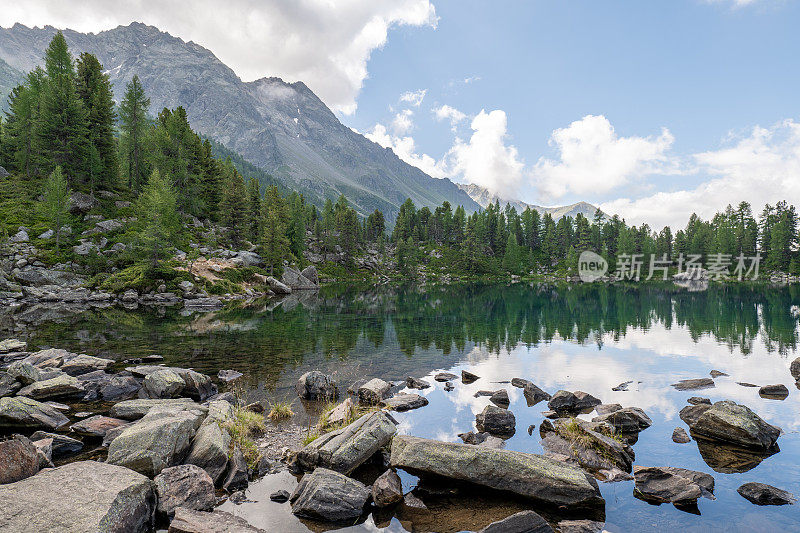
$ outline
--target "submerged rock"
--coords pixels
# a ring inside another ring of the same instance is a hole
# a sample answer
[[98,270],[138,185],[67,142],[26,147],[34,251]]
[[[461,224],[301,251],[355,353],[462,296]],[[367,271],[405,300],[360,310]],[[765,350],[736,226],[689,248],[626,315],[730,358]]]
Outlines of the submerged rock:
[[158,503],[157,510],[160,514],[168,516],[174,515],[176,508],[181,507],[196,510],[212,510],[216,503],[213,481],[203,469],[194,465],[181,465],[164,469],[159,475],[154,478],[155,489],[158,496]]
[[385,397],[391,388],[390,384],[383,380],[378,378],[374,378],[357,388],[358,397],[360,403],[368,405],[378,405]]
[[737,491],[740,495],[752,503],[758,505],[782,505],[793,504],[797,501],[792,493],[763,483],[750,482],[740,486]]
[[298,380],[295,386],[296,393],[300,398],[310,400],[324,400],[329,401],[338,398],[338,390],[332,376],[326,375],[319,371],[311,371],[303,374]]
[[716,403],[704,412],[690,427],[692,436],[710,440],[723,442],[746,448],[763,451],[769,450],[774,447],[781,432],[778,428],[767,423],[747,407],[731,401],[721,401]]
[[712,402],[708,398],[700,397],[690,397],[687,401],[689,404],[694,405],[699,405],[703,404],[711,406]]
[[342,474],[325,468],[318,468],[312,473],[306,474],[301,480],[291,497],[293,514],[307,518],[332,522],[342,522],[355,520],[362,516],[371,492],[361,483]]
[[167,533],[268,533],[264,530],[251,525],[244,519],[223,511],[217,510],[210,512],[198,511],[180,507],[175,510],[175,514]]
[[714,483],[713,477],[704,473],[686,469],[670,467],[651,467],[635,466],[634,471],[635,485],[634,496],[655,503],[675,503],[692,502],[703,496],[713,499]]
[[716,387],[713,379],[709,378],[700,378],[696,379],[691,379],[681,380],[678,382],[671,385],[676,389],[682,391],[689,390],[697,390]]
[[695,439],[700,454],[704,462],[716,472],[728,474],[746,472],[756,467],[766,458],[778,452],[776,449],[765,451],[758,451],[737,446],[724,444],[718,441],[699,439]]
[[40,533],[46,531],[73,532],[95,532],[99,531],[135,533],[148,531],[155,504],[155,497],[152,482],[144,476],[126,468],[93,461],[82,461],[43,471],[27,479],[7,485],[0,486],[0,499],[3,503],[3,510],[0,514],[0,530],[18,533]]
[[382,401],[381,403],[393,410],[400,412],[420,408],[425,406],[429,403],[428,399],[423,396],[416,394],[401,393]]
[[392,467],[400,468],[418,476],[432,475],[470,483],[512,493],[544,503],[565,506],[570,508],[583,507],[593,507],[604,503],[596,481],[579,468],[556,461],[540,455],[461,444],[436,441],[422,438],[399,435],[392,440],[390,460]]
[[397,473],[392,470],[388,470],[376,479],[372,486],[372,499],[374,504],[378,507],[386,507],[395,504],[403,499],[403,494],[401,481]]
[[406,387],[413,389],[425,389],[431,386],[427,381],[412,377],[408,377],[406,380]]
[[390,441],[397,431],[394,420],[384,412],[378,411],[365,414],[344,428],[330,432],[321,436],[298,452],[296,456],[297,465],[302,469],[308,471],[320,466],[342,473],[348,474],[362,464]]
[[476,415],[476,425],[479,431],[501,436],[511,436],[515,433],[516,419],[514,414],[509,410],[492,405],[487,405],[482,412]]
[[553,529],[545,519],[533,511],[528,510],[517,513],[497,522],[495,522],[477,532],[479,533],[553,533]]
[[43,428],[52,430],[61,428],[68,423],[69,419],[60,412],[48,405],[26,397],[0,398],[0,429],[31,428],[36,429]]
[[721,371],[715,370],[711,370],[710,373],[711,377],[714,378],[726,376],[730,375],[726,373]]
[[224,382],[229,382],[238,379],[244,375],[242,373],[234,370],[219,370],[217,378]]

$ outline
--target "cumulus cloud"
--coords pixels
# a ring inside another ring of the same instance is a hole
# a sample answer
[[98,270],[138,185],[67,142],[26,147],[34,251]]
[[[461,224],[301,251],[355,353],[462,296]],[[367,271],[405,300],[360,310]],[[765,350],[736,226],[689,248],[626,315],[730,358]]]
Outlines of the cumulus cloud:
[[620,213],[630,223],[648,222],[653,228],[668,225],[682,227],[693,212],[707,219],[730,203],[734,205],[744,200],[750,202],[757,213],[766,202],[772,204],[784,199],[796,204],[800,201],[800,122],[785,120],[769,128],[756,127],[746,136],[732,139],[732,145],[718,150],[699,153],[693,156],[697,174],[710,177],[691,189],[657,193],[638,199],[623,198],[601,204],[604,211]]
[[193,0],[189,9],[183,0],[140,0],[133,2],[109,2],[105,0],[27,0],[23,2],[6,2],[0,12],[0,25],[9,26],[17,22],[31,26],[48,24],[61,28],[66,27],[84,32],[96,32],[137,21],[152,25],[186,40],[192,40],[208,48],[246,81],[268,76],[279,76],[291,82],[302,80],[333,109],[349,114],[356,110],[356,98],[368,73],[367,63],[372,51],[385,45],[390,28],[401,25],[436,27],[438,19],[431,0],[338,0],[295,0],[288,2],[281,0]]
[[400,101],[411,105],[418,108],[421,104],[427,92],[427,89],[419,89],[421,90],[407,92],[403,93],[400,97]]
[[466,141],[457,138],[446,157],[451,174],[457,176],[467,182],[479,185],[493,191],[513,194],[522,182],[524,163],[520,158],[517,148],[508,144],[507,121],[506,113],[502,110],[494,110],[488,113],[483,110],[471,121],[472,136]]
[[413,136],[391,135],[383,124],[377,124],[370,130],[363,134],[369,139],[383,147],[392,149],[397,156],[405,162],[418,168],[429,175],[436,178],[442,178],[447,177],[447,172],[443,163],[426,154],[418,154]]
[[551,134],[550,143],[559,153],[558,160],[542,157],[531,171],[539,190],[545,198],[557,199],[571,193],[582,195],[606,193],[629,183],[632,179],[655,173],[676,173],[676,168],[670,168],[670,160],[667,153],[674,141],[672,134],[665,128],[658,137],[619,137],[606,116],[588,115],[564,128],[557,129]]
[[413,119],[413,111],[409,109],[405,109],[396,114],[392,122],[392,129],[396,135],[404,135],[410,132],[414,128]]
[[452,129],[455,131],[457,125],[466,119],[467,115],[459,110],[446,104],[433,109],[436,119],[440,121],[446,120],[450,122]]

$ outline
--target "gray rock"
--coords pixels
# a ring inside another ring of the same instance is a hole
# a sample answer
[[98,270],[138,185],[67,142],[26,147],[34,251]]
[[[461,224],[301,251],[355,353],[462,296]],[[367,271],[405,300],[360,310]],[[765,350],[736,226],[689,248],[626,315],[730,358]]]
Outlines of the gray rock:
[[228,382],[233,381],[243,376],[243,373],[233,370],[220,370],[218,373],[218,379],[224,382]]
[[315,285],[319,285],[319,279],[317,270],[314,265],[309,265],[301,271],[301,275]]
[[217,389],[209,376],[197,372],[189,369],[173,369],[183,380],[185,385],[182,391],[183,395],[201,402],[206,400],[217,393]]
[[281,503],[285,503],[290,499],[291,495],[288,491],[284,490],[279,490],[270,494],[270,500],[274,502]]
[[438,382],[446,382],[451,381],[457,379],[458,376],[454,374],[447,372],[440,372],[435,375],[434,380]]
[[413,389],[418,389],[420,390],[428,388],[431,386],[428,382],[417,378],[411,377],[406,378],[406,387]]
[[401,481],[397,473],[392,470],[388,470],[376,479],[372,486],[372,499],[374,504],[378,507],[386,507],[395,504],[403,499],[403,491]]
[[79,435],[98,438],[102,439],[106,436],[107,432],[114,429],[129,425],[130,421],[100,415],[96,415],[80,421],[71,426],[71,430],[75,433]]
[[98,200],[94,197],[88,194],[75,191],[71,193],[70,201],[72,214],[81,214],[86,213],[100,205]]
[[272,292],[278,295],[286,295],[291,294],[292,290],[289,286],[269,275],[266,280],[269,287]]
[[625,442],[612,437],[612,428],[604,423],[589,422],[579,419],[557,419],[553,425],[553,431],[547,433],[543,436],[542,443],[543,448],[551,454],[558,454],[569,457],[583,467],[593,472],[598,472],[602,470],[613,471],[617,469],[623,472],[630,472],[635,456],[632,447]]
[[740,486],[737,491],[740,495],[752,503],[758,505],[782,505],[793,504],[797,501],[792,493],[763,483],[749,482]]
[[789,393],[788,389],[785,385],[779,384],[774,385],[768,385],[764,386],[759,389],[759,394],[762,398],[773,399],[777,399],[782,400],[788,397]]
[[429,403],[428,399],[418,394],[401,393],[382,401],[382,404],[386,406],[392,410],[400,412],[420,408],[425,406]]
[[128,427],[109,444],[107,463],[126,467],[151,477],[155,476],[165,468],[181,463],[188,452],[196,432],[207,413],[198,407],[185,409],[177,408],[170,409],[166,408],[151,409],[142,419]]
[[318,466],[322,466],[345,474],[349,474],[373,455],[390,441],[397,431],[395,423],[389,415],[380,411],[365,414],[344,428],[330,432],[319,437],[296,454],[297,465],[301,468],[308,471]]
[[511,385],[518,388],[525,388],[526,385],[531,384],[532,384],[532,382],[528,380],[523,378],[516,377],[511,379]]
[[325,400],[330,401],[338,398],[338,390],[333,378],[318,371],[311,371],[303,374],[298,380],[295,387],[296,393],[300,398],[310,400]]
[[558,523],[558,527],[561,533],[601,533],[604,529],[604,522],[601,522],[584,519],[585,520],[563,520]]
[[688,404],[694,405],[698,405],[705,404],[710,406],[712,403],[709,398],[699,397],[692,397],[687,400]]
[[248,484],[248,468],[243,453],[237,445],[234,449],[229,461],[227,471],[222,486],[226,491],[231,492],[245,489]]
[[244,519],[223,511],[217,510],[210,512],[196,511],[180,507],[176,509],[174,518],[170,523],[168,533],[267,533],[266,531],[252,526]]
[[34,475],[39,471],[40,465],[40,460],[37,447],[33,445],[29,439],[20,435],[15,435],[14,438],[0,442],[0,484],[7,484],[22,480]]
[[592,422],[605,422],[614,427],[617,432],[626,433],[638,432],[652,426],[652,421],[643,410],[637,407],[625,407],[593,418]]
[[142,418],[154,407],[162,408],[184,408],[196,405],[191,399],[185,398],[180,398],[176,399],[138,399],[122,401],[111,407],[110,416],[127,420],[136,420]]
[[711,377],[714,378],[726,376],[728,376],[728,374],[727,373],[716,370],[711,370],[710,373]]
[[699,378],[697,379],[691,379],[681,380],[678,382],[671,385],[676,389],[682,391],[689,390],[697,390],[711,388],[715,387],[714,379],[708,378]]
[[25,243],[29,242],[30,238],[28,232],[21,228],[18,232],[9,238],[9,241],[13,243]]
[[497,522],[495,522],[477,532],[479,533],[553,533],[553,529],[545,519],[533,511],[528,510],[517,513]]
[[532,383],[527,382],[523,388],[523,392],[527,402],[528,406],[532,406],[542,401],[551,399],[551,395],[540,388],[536,385]]
[[22,386],[18,381],[11,376],[4,372],[0,372],[0,397],[6,396],[10,396],[16,393]]
[[77,398],[81,398],[85,395],[86,391],[78,379],[74,377],[66,375],[62,375],[54,378],[35,382],[21,389],[18,393],[19,396],[26,396],[36,400],[47,400]]
[[666,467],[651,467],[635,466],[633,470],[635,481],[634,496],[655,503],[676,503],[693,502],[702,496],[713,499],[714,483],[713,477],[705,473],[680,468]]
[[619,404],[603,404],[596,406],[595,411],[601,416],[609,414],[622,409],[622,406]]
[[235,256],[231,258],[231,262],[232,262],[238,266],[242,266],[246,267],[253,266],[257,267],[264,266],[265,263],[263,258],[255,252],[251,251],[238,251]]
[[12,352],[21,351],[25,350],[27,346],[26,342],[15,339],[6,339],[0,342],[0,353],[5,353]]
[[592,409],[603,402],[587,393],[580,391],[572,392],[564,390],[559,390],[548,402],[548,407],[552,410],[558,413],[577,413],[584,410]]
[[510,401],[508,393],[505,389],[500,389],[492,394],[490,397],[490,401],[495,404],[501,407],[506,408],[510,405]]
[[0,178],[4,178],[10,176],[10,174],[6,169],[1,166],[0,167]]
[[795,381],[800,381],[800,356],[790,363],[790,372]]
[[12,484],[0,486],[0,499],[3,503],[3,511],[0,515],[0,530],[18,533],[40,533],[46,531],[65,533],[99,532],[136,533],[148,531],[155,504],[153,485],[149,479],[128,469],[93,461],[82,461],[43,471],[32,477]]
[[688,425],[691,427],[700,417],[704,413],[711,408],[711,404],[698,404],[684,407],[679,413],[680,418]]
[[466,444],[481,446],[498,449],[503,448],[506,442],[501,439],[493,436],[486,432],[481,432],[477,433],[470,431],[470,432],[459,434],[458,437]]
[[472,383],[476,381],[481,378],[479,376],[473,373],[469,372],[465,370],[462,370],[462,383],[468,384]]
[[83,447],[83,443],[79,440],[60,434],[50,433],[42,431],[36,431],[31,436],[31,441],[36,441],[44,439],[52,439],[52,458],[58,458],[77,453],[81,451]]
[[141,388],[141,382],[132,376],[122,376],[116,375],[111,377],[108,381],[101,385],[98,390],[100,398],[105,401],[118,401],[128,399],[135,398]]
[[52,462],[53,442],[53,438],[48,438],[31,442],[36,447],[39,460],[39,468],[41,469],[50,467],[51,468],[54,466]]
[[337,522],[354,521],[362,515],[371,492],[361,483],[334,471],[323,468],[317,468],[313,473],[307,474],[303,477],[290,498],[293,514],[306,518],[331,522]]
[[676,427],[672,434],[672,438],[673,442],[678,443],[687,443],[691,441],[691,439],[684,429],[680,427]]
[[392,440],[390,462],[392,467],[399,468],[420,476],[431,475],[453,479],[512,493],[544,503],[574,508],[593,507],[605,504],[596,481],[578,467],[559,462],[540,455],[461,444],[436,441],[414,437],[399,435]]
[[214,488],[214,483],[204,469],[194,465],[180,465],[164,469],[159,475],[154,478],[155,489],[158,496],[158,503],[157,510],[161,515],[173,516],[178,507],[204,511],[213,509],[216,503]]
[[391,388],[391,385],[385,381],[378,378],[375,378],[370,380],[360,387],[358,389],[358,394],[359,402],[366,405],[378,405],[385,397]]
[[101,358],[81,354],[62,365],[61,370],[65,373],[71,376],[77,376],[98,370],[105,370],[115,362],[109,359]]
[[428,508],[423,501],[411,492],[408,493],[403,496],[403,505],[405,509],[410,509],[414,511],[428,511]]
[[281,282],[293,290],[314,290],[318,288],[318,285],[305,277],[297,270],[290,267],[285,267],[283,273]]
[[726,443],[745,448],[761,451],[767,451],[774,447],[780,434],[780,429],[766,422],[748,408],[731,401],[721,401],[716,403],[699,417],[696,422],[690,425],[690,429],[692,437]]
[[168,368],[162,368],[147,375],[142,384],[142,391],[146,394],[148,398],[157,399],[166,399],[179,397],[183,391],[186,385],[184,380],[175,370]]
[[476,426],[480,432],[487,432],[493,435],[506,436],[512,436],[515,432],[516,420],[513,412],[493,405],[487,405],[482,412],[476,415]]
[[30,363],[26,361],[15,361],[7,368],[7,375],[14,379],[23,385],[29,385],[42,379],[41,370]]
[[0,398],[0,429],[30,428],[35,429],[43,428],[52,430],[60,428],[68,423],[69,419],[57,410],[48,405],[26,397]]

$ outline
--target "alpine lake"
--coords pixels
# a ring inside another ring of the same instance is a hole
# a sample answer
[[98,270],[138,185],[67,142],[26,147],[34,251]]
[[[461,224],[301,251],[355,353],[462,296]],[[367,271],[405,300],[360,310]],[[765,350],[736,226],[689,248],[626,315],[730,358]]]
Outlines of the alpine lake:
[[[701,498],[693,509],[681,509],[669,504],[653,505],[634,496],[634,481],[599,482],[606,507],[588,518],[601,521],[608,532],[678,531],[689,532],[800,531],[800,510],[796,505],[755,506],[736,491],[745,482],[763,482],[800,495],[800,393],[788,368],[797,355],[800,288],[712,284],[707,290],[691,291],[669,284],[607,285],[554,285],[519,283],[365,287],[332,285],[315,292],[294,293],[284,299],[239,303],[208,313],[184,313],[178,309],[91,309],[78,313],[46,308],[0,311],[0,338],[21,337],[33,348],[56,347],[119,360],[159,354],[169,366],[189,367],[215,377],[220,369],[233,369],[245,375],[220,390],[235,390],[249,402],[289,401],[295,414],[286,424],[296,426],[300,439],[314,423],[320,406],[300,401],[293,388],[300,374],[314,369],[334,376],[343,395],[355,380],[378,377],[402,386],[409,375],[430,382],[431,388],[411,391],[426,396],[428,406],[396,414],[398,433],[460,443],[458,434],[475,430],[475,417],[491,400],[476,391],[507,389],[517,432],[505,441],[505,449],[544,454],[539,433],[548,402],[529,405],[521,390],[509,384],[513,377],[528,379],[552,395],[558,390],[585,391],[604,402],[642,408],[653,421],[633,445],[636,465],[682,467],[713,475],[715,499]],[[220,507],[269,532],[342,531],[475,531],[520,510],[531,508],[555,523],[564,518],[558,511],[483,489],[424,493],[427,511],[391,510],[366,516],[357,524],[341,527],[304,521],[291,514],[291,505],[271,502],[268,494],[279,489],[293,490],[298,479],[285,469],[251,483],[244,504],[225,503]],[[778,452],[768,457],[732,457],[695,441],[679,444],[671,440],[675,427],[688,428],[678,415],[692,395],[744,404],[781,431]],[[713,387],[698,391],[680,391],[670,385],[680,380],[707,377],[713,369],[728,375],[715,377]],[[442,370],[460,375],[464,369],[481,377],[470,385],[454,379],[451,392],[432,378]],[[790,390],[784,401],[759,397],[759,386],[784,383]],[[414,489],[419,479],[401,472],[404,491]],[[628,381],[627,390],[611,390]],[[580,415],[589,421],[596,413]]]

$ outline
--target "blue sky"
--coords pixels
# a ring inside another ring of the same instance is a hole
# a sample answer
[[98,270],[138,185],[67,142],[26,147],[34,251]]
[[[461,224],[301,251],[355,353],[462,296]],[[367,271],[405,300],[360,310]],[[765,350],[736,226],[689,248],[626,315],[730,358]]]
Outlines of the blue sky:
[[539,1],[478,0],[249,0],[197,0],[191,13],[180,0],[146,0],[121,4],[95,0],[31,0],[8,6],[0,15],[0,26],[18,22],[96,31],[139,20],[209,48],[245,80],[271,75],[305,82],[349,125],[434,176],[485,185],[502,195],[548,206],[588,200],[635,223],[683,225],[692,211],[708,218],[728,204],[748,199],[756,211],[783,198],[800,205],[800,0]]

